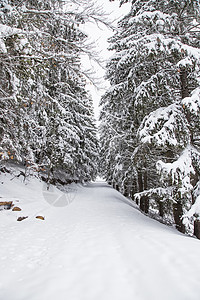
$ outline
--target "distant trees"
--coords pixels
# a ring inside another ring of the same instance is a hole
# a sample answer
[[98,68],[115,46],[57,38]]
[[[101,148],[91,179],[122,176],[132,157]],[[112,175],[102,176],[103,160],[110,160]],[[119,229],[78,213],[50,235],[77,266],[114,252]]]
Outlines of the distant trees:
[[[175,222],[177,229],[183,232],[192,232],[194,220],[199,218],[198,212],[188,216],[188,212],[200,195],[199,185],[200,173],[199,163],[200,159],[200,39],[200,4],[198,0],[172,1],[147,1],[132,1],[132,7],[130,13],[119,22],[119,30],[110,40],[110,49],[115,51],[107,66],[107,77],[110,81],[111,87],[102,98],[101,125],[101,164],[104,177],[111,183],[125,194],[134,198],[144,212],[149,213],[156,213],[165,221]],[[122,0],[121,4],[128,2]]]
[[99,18],[97,10],[97,17],[90,1],[80,3],[86,8],[81,10],[79,1],[29,0],[22,1],[14,0],[2,0],[0,6],[0,77],[1,81],[0,92],[0,156],[1,162],[10,161],[23,163],[27,169],[42,171],[50,182],[59,179],[63,181],[79,181],[90,180],[96,176],[97,164],[97,141],[95,124],[91,101],[86,89],[86,82],[81,70],[80,55],[82,51],[89,51],[84,44],[86,37],[80,29],[79,25],[90,18]]

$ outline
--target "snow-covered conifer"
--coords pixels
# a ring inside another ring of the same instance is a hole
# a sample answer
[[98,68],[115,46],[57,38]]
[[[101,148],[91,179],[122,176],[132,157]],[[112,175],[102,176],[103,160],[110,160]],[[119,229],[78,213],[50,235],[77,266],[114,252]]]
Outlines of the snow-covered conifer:
[[[82,181],[92,179],[97,171],[92,159],[97,156],[97,145],[96,132],[91,105],[86,89],[86,84],[81,70],[80,55],[82,51],[89,51],[84,44],[86,35],[81,32],[79,25],[91,17],[95,17],[95,13],[92,9],[92,4],[84,2],[84,7],[81,11],[79,1],[34,1],[26,0],[21,2],[5,0],[1,3],[0,14],[1,23],[0,28],[0,50],[2,58],[1,62],[2,66],[0,75],[2,79],[1,92],[1,103],[2,109],[1,124],[2,138],[1,147],[2,159],[13,159],[17,162],[21,162],[28,168],[32,168],[46,172],[49,180],[58,180],[60,172],[64,181],[78,180]],[[92,155],[88,155],[91,149]]]
[[[174,218],[178,229],[184,232],[185,228],[182,222],[182,216],[195,200],[193,194],[193,190],[199,179],[199,170],[197,164],[197,158],[199,151],[199,109],[198,105],[200,58],[200,50],[199,37],[200,33],[199,12],[199,1],[142,1],[132,1],[132,7],[130,13],[119,22],[118,32],[110,40],[110,49],[115,51],[108,64],[107,76],[112,86],[102,98],[102,126],[106,123],[106,118],[109,113],[109,122],[117,133],[121,133],[121,139],[116,145],[114,159],[109,155],[108,150],[103,151],[103,161],[107,152],[106,162],[113,164],[113,170],[118,169],[120,174],[121,185],[127,178],[133,178],[128,182],[129,190],[136,190],[141,209],[148,213],[149,208],[157,209],[162,217],[164,216]],[[128,152],[126,147],[120,155],[127,168],[119,170],[115,159],[118,153],[119,143],[128,144],[133,150]],[[191,165],[187,171],[177,165],[183,161],[181,157],[186,157],[186,152]],[[106,145],[105,138],[109,147],[112,137],[105,136],[107,130],[102,127],[102,141]],[[172,177],[175,165],[178,179],[174,181]],[[116,117],[121,117],[121,122],[116,123]],[[159,168],[163,164],[168,167]],[[122,4],[128,1],[121,1]],[[158,181],[161,175],[161,182]]]

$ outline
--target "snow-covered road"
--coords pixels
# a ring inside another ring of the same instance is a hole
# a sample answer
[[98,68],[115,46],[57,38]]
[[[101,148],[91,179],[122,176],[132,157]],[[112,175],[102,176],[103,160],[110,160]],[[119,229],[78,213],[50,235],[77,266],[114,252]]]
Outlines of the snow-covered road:
[[[200,300],[200,241],[180,234],[175,230],[148,218],[132,207],[124,197],[103,182],[92,183],[85,187],[77,187],[73,201],[68,205],[60,207],[49,205],[42,192],[42,183],[35,181],[25,186],[16,179],[12,181],[12,187],[8,178],[3,178],[3,182],[0,196],[19,200],[22,212],[0,211],[0,300],[132,300]],[[17,216],[29,215],[29,218],[21,222],[16,221]],[[45,216],[45,221],[34,219],[38,212]]]

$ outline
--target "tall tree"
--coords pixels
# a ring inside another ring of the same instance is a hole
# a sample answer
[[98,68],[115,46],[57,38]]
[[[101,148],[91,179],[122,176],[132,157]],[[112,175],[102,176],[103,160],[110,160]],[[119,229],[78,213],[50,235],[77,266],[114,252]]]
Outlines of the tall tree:
[[[81,70],[80,55],[82,51],[89,52],[85,45],[86,35],[81,32],[79,25],[89,18],[98,18],[98,10],[96,15],[91,1],[82,3],[85,9],[80,10],[80,1],[40,1],[31,0],[19,1],[4,0],[1,5],[0,12],[1,23],[0,28],[1,36],[0,40],[1,66],[0,77],[2,78],[1,95],[2,114],[1,119],[1,159],[12,159],[16,162],[20,161],[29,168],[46,170],[48,180],[58,179],[62,175],[62,179],[83,181],[94,177],[96,172],[96,166],[93,161],[97,154],[97,142],[95,124],[89,96],[86,91],[86,84]],[[86,124],[90,117],[90,124]],[[92,150],[91,156],[87,153]]]
[[[185,226],[182,221],[182,216],[194,202],[193,193],[200,174],[196,161],[199,154],[199,112],[198,108],[192,115],[187,103],[192,103],[198,107],[200,42],[199,1],[161,1],[143,1],[132,1],[132,7],[130,13],[119,22],[119,32],[110,39],[110,48],[116,52],[109,62],[107,76],[111,84],[111,88],[102,99],[103,107],[101,117],[103,121],[102,130],[104,137],[106,132],[103,127],[106,122],[106,113],[109,112],[111,123],[117,133],[121,133],[120,140],[117,144],[116,149],[121,141],[132,149],[128,155],[126,146],[120,155],[121,159],[128,166],[119,170],[117,164],[113,161],[111,156],[107,156],[107,161],[112,160],[113,168],[117,168],[118,173],[122,173],[118,185],[123,185],[127,180],[130,191],[139,192],[134,196],[140,203],[140,208],[148,214],[149,208],[157,209],[163,218],[174,219],[179,231],[185,231]],[[116,124],[116,116],[120,118],[121,110],[124,116]],[[185,168],[180,166],[184,159],[192,164],[184,164]],[[105,149],[102,157],[105,159]],[[122,4],[128,1],[121,1]],[[116,177],[111,180],[116,181]]]

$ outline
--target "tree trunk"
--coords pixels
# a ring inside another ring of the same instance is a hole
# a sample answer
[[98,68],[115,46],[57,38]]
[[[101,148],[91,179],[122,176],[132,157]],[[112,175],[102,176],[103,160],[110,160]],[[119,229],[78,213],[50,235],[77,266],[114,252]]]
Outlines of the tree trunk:
[[148,214],[149,210],[149,198],[146,196],[142,196],[140,199],[140,209],[147,214]]
[[199,240],[200,238],[200,220],[195,220],[194,225],[194,234]]
[[[147,172],[145,169],[144,175],[143,177],[141,172],[138,173],[138,180],[139,192],[141,192],[147,189]],[[147,196],[142,196],[140,199],[140,208],[143,212],[148,213],[149,209],[149,200]]]
[[140,199],[140,208],[144,213],[145,211],[145,196],[142,196]]
[[119,185],[117,184],[115,184],[115,188],[118,192],[119,190]]
[[[149,209],[149,200],[148,196],[145,196],[144,202],[145,204],[145,211],[144,209],[145,213],[147,213],[148,215]],[[145,169],[144,176],[144,190],[147,190],[147,172]]]
[[145,213],[148,214],[149,212],[149,200],[148,196],[145,196]]
[[182,222],[183,211],[182,204],[180,203],[174,203],[173,205],[173,209],[174,219],[176,226],[177,230],[183,233],[185,233],[185,227],[183,223]]
[[129,197],[129,194],[127,190],[124,190],[123,196],[124,195],[125,197]]
[[129,196],[129,189],[127,185],[125,184],[123,188],[124,191],[123,194],[126,198],[127,197]]
[[189,97],[188,81],[188,77],[187,70],[185,67],[181,69],[180,73],[181,89],[181,96],[183,100],[185,97]]
[[[181,98],[183,99],[190,96],[188,84],[188,73],[186,68],[184,67],[182,67],[180,73],[181,89]],[[186,110],[185,112],[186,118],[189,124],[190,124],[191,120],[191,115],[189,111],[190,110]],[[191,126],[190,128],[190,139],[192,145],[193,143],[193,131]]]
[[[142,172],[138,172],[138,180],[139,192],[142,192],[144,190],[143,183],[143,179]],[[145,200],[143,195],[140,199],[140,209],[143,211],[145,211]]]
[[163,219],[164,215],[164,203],[161,201],[158,202],[159,208],[159,214]]
[[142,173],[140,172],[138,172],[138,182],[139,192],[142,192],[143,190],[143,182]]
[[[131,199],[134,201],[135,201],[135,197],[134,196],[136,192],[137,194],[137,188],[138,184],[137,177],[134,177],[132,180],[132,184],[130,192]],[[136,200],[136,204],[138,205],[138,200]]]

